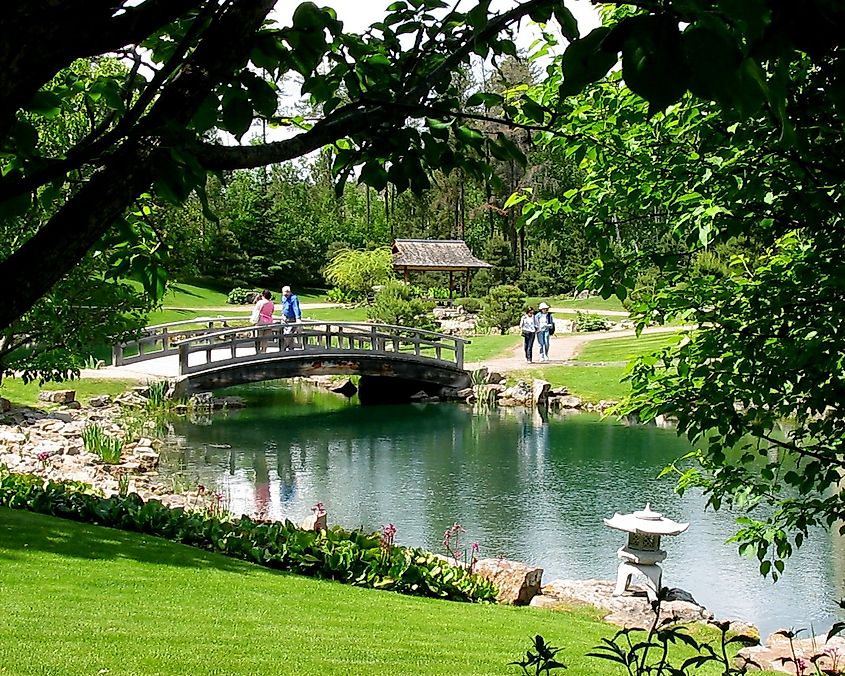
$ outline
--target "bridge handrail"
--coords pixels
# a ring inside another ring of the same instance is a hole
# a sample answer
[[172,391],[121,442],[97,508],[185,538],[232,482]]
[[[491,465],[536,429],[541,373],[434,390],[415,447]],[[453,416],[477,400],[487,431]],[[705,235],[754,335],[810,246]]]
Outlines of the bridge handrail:
[[237,316],[229,315],[220,315],[218,316],[198,317],[191,319],[183,320],[147,326],[142,331],[153,331],[168,328],[193,324],[205,323],[211,321],[250,321],[250,315]]
[[[284,357],[295,357],[309,353],[330,354],[367,354],[398,357],[410,349],[414,358],[428,360],[440,365],[463,368],[465,344],[470,343],[467,339],[411,327],[361,322],[335,322],[318,320],[291,324],[280,322],[201,333],[170,344],[171,352],[179,351],[179,374],[186,375],[224,366]],[[266,346],[279,346],[279,352],[274,351],[263,354],[237,354],[239,347],[255,345],[256,349],[262,340]],[[205,354],[204,361],[191,364],[190,355]],[[218,358],[212,355],[221,350],[229,354]],[[443,350],[452,355],[444,359]],[[432,350],[433,355],[425,354]]]
[[404,333],[412,332],[419,335],[466,344],[472,342],[462,337],[444,334],[424,329],[379,323],[359,322],[345,322],[310,320],[306,320],[295,324],[287,324],[283,322],[274,322],[270,324],[250,324],[249,326],[229,328],[218,331],[204,333],[177,341],[170,341],[172,346],[177,347],[195,341],[200,341],[207,338],[216,338],[244,332],[249,329],[267,329],[277,327],[306,326],[331,326],[365,328],[370,333],[373,328],[384,329],[395,329]]

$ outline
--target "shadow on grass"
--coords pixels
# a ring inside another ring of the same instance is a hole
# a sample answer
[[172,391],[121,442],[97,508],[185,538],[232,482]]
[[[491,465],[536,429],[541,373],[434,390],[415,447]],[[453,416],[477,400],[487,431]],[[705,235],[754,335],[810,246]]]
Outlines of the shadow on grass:
[[0,560],[25,558],[27,552],[38,551],[71,558],[95,560],[113,560],[124,559],[153,564],[198,568],[210,568],[247,574],[256,573],[256,565],[165,540],[149,535],[129,532],[101,526],[91,525],[22,510],[0,508]]

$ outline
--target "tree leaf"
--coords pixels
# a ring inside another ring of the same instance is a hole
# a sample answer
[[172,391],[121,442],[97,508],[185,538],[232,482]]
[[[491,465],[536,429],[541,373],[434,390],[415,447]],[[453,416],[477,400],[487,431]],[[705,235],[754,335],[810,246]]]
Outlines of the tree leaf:
[[228,101],[224,101],[222,116],[223,127],[237,138],[240,139],[250,127],[253,119],[253,110],[252,106],[248,100],[241,96],[233,96]]

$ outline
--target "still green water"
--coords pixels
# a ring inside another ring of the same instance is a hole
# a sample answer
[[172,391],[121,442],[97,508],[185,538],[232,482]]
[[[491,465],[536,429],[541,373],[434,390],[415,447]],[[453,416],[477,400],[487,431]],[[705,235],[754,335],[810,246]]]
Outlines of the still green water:
[[164,458],[164,471],[221,491],[231,511],[300,522],[318,500],[326,505],[330,523],[376,531],[389,522],[397,526],[397,542],[442,552],[443,531],[457,521],[466,529],[465,543],[479,542],[482,556],[515,559],[544,567],[544,582],[556,579],[616,578],[616,549],[624,543],[625,535],[604,526],[601,519],[643,508],[646,502],[670,518],[692,524],[685,534],[662,540],[669,557],[664,563],[664,584],[687,590],[718,617],[754,622],[765,633],[781,627],[813,627],[823,632],[837,616],[845,559],[841,539],[823,531],[810,538],[775,585],[759,576],[755,561],[739,557],[734,546],[724,542],[732,533],[734,516],[728,512],[705,512],[701,494],[675,495],[670,479],[656,479],[661,468],[690,449],[673,431],[650,426],[627,426],[589,414],[543,417],[534,411],[507,409],[475,414],[466,406],[441,404],[364,407],[337,396],[293,385],[264,384],[237,389],[250,402],[247,409],[218,414],[200,423],[178,422]]

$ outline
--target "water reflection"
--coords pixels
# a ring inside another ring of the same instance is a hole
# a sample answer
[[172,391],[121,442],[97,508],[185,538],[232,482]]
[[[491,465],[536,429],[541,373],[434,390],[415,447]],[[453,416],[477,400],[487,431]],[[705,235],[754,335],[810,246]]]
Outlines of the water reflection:
[[463,406],[421,405],[363,408],[333,395],[258,385],[238,393],[254,399],[252,407],[213,418],[211,426],[175,425],[177,437],[165,463],[206,485],[216,485],[227,495],[232,511],[301,521],[318,500],[326,504],[331,522],[374,530],[391,521],[398,527],[397,541],[439,551],[444,529],[458,520],[467,530],[467,542],[480,541],[483,555],[508,557],[544,566],[546,582],[558,578],[614,578],[617,564],[615,553],[625,537],[603,526],[601,518],[643,507],[646,502],[673,519],[691,522],[690,530],[676,538],[665,538],[664,582],[686,589],[720,617],[735,617],[755,622],[766,632],[781,626],[815,626],[822,630],[836,615],[845,555],[840,537],[821,532],[810,538],[776,585],[758,576],[756,561],[739,558],[735,546],[724,544],[734,528],[730,512],[704,512],[700,494],[676,495],[669,480],[655,478],[662,467],[689,449],[671,430],[618,424],[587,415],[545,417],[534,411],[498,409],[476,414]]

